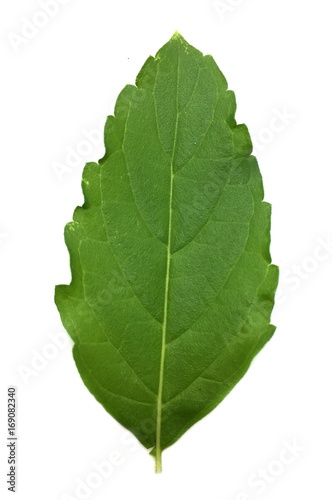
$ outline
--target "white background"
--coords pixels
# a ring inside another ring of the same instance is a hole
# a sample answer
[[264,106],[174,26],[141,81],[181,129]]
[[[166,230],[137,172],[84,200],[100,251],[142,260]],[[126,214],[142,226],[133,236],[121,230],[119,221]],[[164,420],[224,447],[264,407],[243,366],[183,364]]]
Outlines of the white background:
[[[135,498],[236,500],[261,499],[305,500],[331,497],[331,355],[332,211],[331,188],[331,16],[329,0],[226,0],[217,4],[207,0],[179,0],[155,1],[65,0],[53,17],[43,16],[38,0],[18,0],[1,3],[1,106],[1,184],[0,203],[1,314],[0,467],[1,498],[13,498],[6,490],[6,388],[11,384],[18,386],[18,490],[15,498],[21,500],[126,499]],[[68,151],[81,150],[86,134],[97,128],[112,111],[116,97],[124,85],[132,82],[148,55],[153,54],[177,31],[201,51],[213,55],[238,98],[237,122],[246,122],[252,135],[265,184],[266,199],[273,204],[272,256],[282,270],[278,302],[272,318],[278,328],[272,340],[256,358],[246,376],[220,406],[163,454],[164,473],[155,476],[153,460],[98,404],[83,385],[72,359],[69,337],[65,347],[56,347],[50,336],[64,331],[53,302],[54,284],[70,282],[68,255],[63,239],[63,227],[82,200],[80,180],[84,162],[98,160],[103,154],[103,144],[88,145],[72,167],[60,177],[56,165],[66,165]],[[115,452],[122,455],[107,478],[97,477],[95,467]],[[295,441],[300,450],[292,455],[284,450]],[[28,30],[26,19],[45,26]],[[76,490],[81,481],[94,486],[88,490]],[[31,38],[20,39],[22,31]]]

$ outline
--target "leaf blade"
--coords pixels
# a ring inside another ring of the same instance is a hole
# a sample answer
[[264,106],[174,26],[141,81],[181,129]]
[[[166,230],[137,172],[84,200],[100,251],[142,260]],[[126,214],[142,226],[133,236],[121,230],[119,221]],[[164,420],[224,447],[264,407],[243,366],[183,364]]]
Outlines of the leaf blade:
[[204,56],[176,34],[153,58],[149,57],[137,78],[137,87],[126,86],[117,99],[114,117],[109,117],[105,129],[105,155],[98,164],[88,164],[84,170],[82,184],[85,200],[83,207],[77,209],[66,231],[66,241],[71,257],[72,283],[56,287],[56,300],[64,325],[75,342],[74,358],[84,383],[106,410],[134,433],[156,458],[156,471],[161,470],[161,451],[176,441],[187,429],[214,408],[228,393],[247,370],[252,359],[274,333],[270,318],[278,277],[277,268],[270,264],[270,207],[263,199],[263,187],[256,159],[251,156],[251,140],[246,127],[235,123],[235,100],[224,77],[210,56]]

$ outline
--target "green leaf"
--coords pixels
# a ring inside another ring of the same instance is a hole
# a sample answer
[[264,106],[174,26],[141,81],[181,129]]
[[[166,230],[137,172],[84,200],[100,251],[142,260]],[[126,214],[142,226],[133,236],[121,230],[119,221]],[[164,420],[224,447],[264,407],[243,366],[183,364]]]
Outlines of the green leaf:
[[275,329],[270,320],[278,277],[278,268],[270,263],[270,205],[264,202],[261,177],[246,126],[235,124],[235,95],[227,89],[227,82],[211,56],[204,56],[176,33],[154,58],[149,56],[137,78],[136,86],[126,86],[118,97],[114,115],[107,119],[105,130],[105,156],[97,163],[88,163],[84,169],[82,185],[85,199],[83,206],[75,209],[73,221],[65,227],[65,238],[70,254],[72,277],[71,285],[57,285],[55,300],[64,325],[75,344],[73,350],[75,362],[85,385],[110,414],[134,434],[156,459],[156,471],[161,471],[161,452],[179,439],[184,432],[218,405],[245,373],[254,357],[271,337]]

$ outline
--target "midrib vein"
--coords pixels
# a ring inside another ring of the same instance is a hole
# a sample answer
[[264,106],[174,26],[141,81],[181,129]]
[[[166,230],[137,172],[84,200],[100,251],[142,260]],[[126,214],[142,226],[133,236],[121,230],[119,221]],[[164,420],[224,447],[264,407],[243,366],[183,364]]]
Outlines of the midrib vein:
[[179,48],[178,48],[177,71],[176,105],[176,116],[173,149],[170,166],[170,188],[169,207],[168,230],[167,253],[165,285],[164,304],[164,312],[162,330],[162,339],[160,365],[158,394],[157,397],[156,434],[156,472],[162,472],[161,443],[161,434],[162,414],[163,402],[162,404],[164,371],[165,361],[167,325],[168,315],[169,282],[170,278],[171,250],[172,220],[173,188],[174,176],[174,162],[177,139],[179,117],[178,106],[179,76]]

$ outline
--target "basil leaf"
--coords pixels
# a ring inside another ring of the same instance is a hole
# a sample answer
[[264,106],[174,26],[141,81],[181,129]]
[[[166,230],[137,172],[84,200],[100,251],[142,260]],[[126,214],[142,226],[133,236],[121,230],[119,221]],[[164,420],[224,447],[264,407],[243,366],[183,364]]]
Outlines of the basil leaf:
[[55,299],[64,325],[74,342],[73,353],[78,370],[88,389],[112,416],[133,433],[156,459],[156,471],[161,471],[161,453],[195,423],[217,406],[246,372],[253,358],[271,337],[275,329],[270,320],[278,277],[278,268],[270,263],[270,205],[264,202],[261,177],[256,160],[251,154],[252,146],[246,125],[237,125],[234,116],[236,106],[234,94],[227,89],[227,83],[211,56],[204,56],[176,33],[154,58],[149,57],[138,76],[135,86],[126,86],[118,97],[114,115],[107,119],[105,130],[105,156],[97,163],[88,163],[84,169],[82,185],[85,199],[83,206],[75,210],[72,222],[65,227],[65,238],[70,254],[72,277],[71,285],[57,285]]

